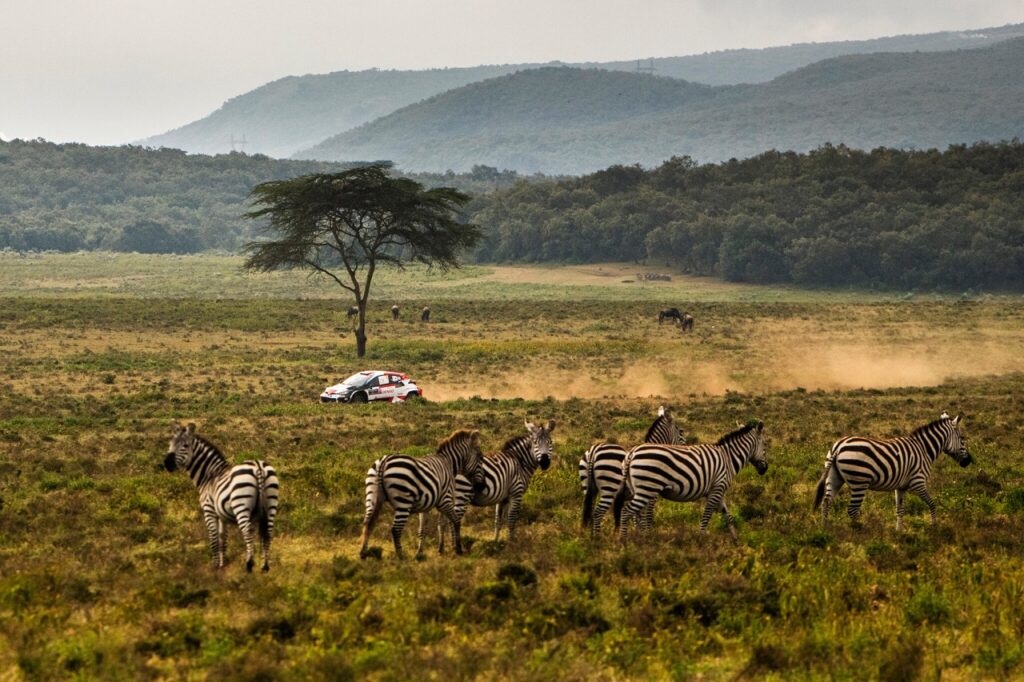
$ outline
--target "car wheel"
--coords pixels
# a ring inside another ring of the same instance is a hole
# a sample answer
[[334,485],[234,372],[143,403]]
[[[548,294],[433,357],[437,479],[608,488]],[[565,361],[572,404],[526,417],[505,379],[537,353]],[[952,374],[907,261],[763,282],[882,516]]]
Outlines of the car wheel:
[[368,399],[367,394],[363,392],[359,392],[352,396],[349,402],[356,403],[367,403]]
[[414,392],[411,392],[405,396],[405,400],[416,400],[420,398],[420,394],[418,392],[412,391]]

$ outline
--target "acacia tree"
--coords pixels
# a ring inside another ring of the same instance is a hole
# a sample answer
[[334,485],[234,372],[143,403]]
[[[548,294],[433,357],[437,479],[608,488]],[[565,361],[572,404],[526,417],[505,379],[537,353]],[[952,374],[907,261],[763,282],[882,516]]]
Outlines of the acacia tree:
[[383,166],[372,165],[332,174],[314,174],[259,184],[249,194],[255,209],[245,214],[248,219],[267,219],[271,240],[251,242],[244,247],[247,256],[243,269],[263,272],[289,268],[304,268],[329,278],[353,295],[358,311],[356,326],[357,356],[364,357],[366,349],[366,309],[376,268],[385,263],[402,267],[411,263],[421,263],[447,270],[460,265],[460,253],[476,244],[481,237],[478,226],[457,221],[458,210],[469,200],[469,196],[449,187],[425,190],[421,184],[409,179],[389,176]]

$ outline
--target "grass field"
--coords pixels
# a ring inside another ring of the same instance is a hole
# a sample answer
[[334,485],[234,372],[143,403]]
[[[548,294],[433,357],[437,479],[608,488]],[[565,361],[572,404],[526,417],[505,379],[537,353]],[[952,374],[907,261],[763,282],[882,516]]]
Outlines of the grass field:
[[[563,268],[474,267],[459,273],[385,273],[371,317],[368,365],[406,370],[425,386],[429,401],[408,405],[333,406],[315,402],[321,388],[357,369],[352,337],[335,292],[294,273],[251,278],[238,273],[238,258],[79,255],[27,258],[0,253],[0,679],[102,678],[363,679],[1014,679],[1024,674],[1024,578],[1019,528],[1024,520],[1021,397],[1024,392],[1024,300],[1018,297],[835,293],[731,285],[705,279],[675,278],[671,283],[625,283],[639,268],[616,265]],[[384,559],[357,560],[365,468],[379,454],[399,450],[422,455],[456,427],[479,428],[489,450],[521,431],[523,420],[557,419],[555,463],[533,480],[516,541],[492,543],[491,510],[473,509],[467,518],[468,554],[395,562],[384,522],[374,535]],[[711,440],[751,418],[763,418],[770,441],[768,474],[743,470],[727,498],[741,525],[736,541],[716,521],[707,537],[698,536],[699,506],[661,502],[655,532],[621,548],[610,533],[594,541],[579,529],[580,494],[575,462],[596,438],[638,442],[660,403],[673,405],[689,439]],[[902,434],[944,411],[961,411],[975,465],[963,470],[944,457],[931,479],[940,521],[931,527],[923,503],[909,499],[907,531],[896,533],[891,495],[868,495],[863,528],[853,530],[838,512],[827,529],[809,509],[827,446],[840,434]],[[211,570],[195,491],[185,476],[161,469],[172,418],[191,420],[233,460],[264,457],[282,473],[282,507],[270,574],[245,575],[234,533],[225,571]],[[691,311],[698,322],[692,336],[655,320],[664,303]],[[423,304],[435,311],[428,326],[412,320]],[[394,324],[386,311],[396,301],[408,314]]]

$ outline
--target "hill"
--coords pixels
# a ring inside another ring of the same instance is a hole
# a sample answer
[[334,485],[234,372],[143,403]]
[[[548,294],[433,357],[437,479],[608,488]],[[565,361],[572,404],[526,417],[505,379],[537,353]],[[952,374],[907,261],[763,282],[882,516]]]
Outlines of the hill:
[[[317,172],[338,172],[352,164],[290,161],[238,153],[214,156],[190,155],[178,150],[135,147],[104,147],[19,140],[0,144],[0,248],[70,251],[82,249],[101,249],[158,253],[182,253],[216,249],[234,250],[253,238],[255,225],[241,218],[250,191],[257,183]],[[478,166],[467,175],[414,175],[416,180],[430,186],[454,186],[477,195],[515,183],[519,175]]]
[[657,164],[673,155],[687,155],[701,162],[747,157],[767,149],[807,151],[829,141],[863,149],[886,145],[899,148],[944,147],[949,144],[1014,138],[1024,133],[1024,37],[986,48],[934,53],[885,53],[839,57],[812,64],[763,84],[709,87],[645,75],[570,69],[546,69],[522,72],[451,91],[330,139],[296,156],[326,160],[388,158],[407,170],[461,170],[478,163],[530,172],[581,173],[619,163]]
[[[543,65],[537,63],[412,71],[373,70],[285,77],[233,98],[212,114],[176,129],[144,139],[142,145],[180,148],[193,153],[211,154],[232,151],[231,139],[246,136],[245,151],[284,157],[338,134],[440,93],[467,84]],[[1024,23],[998,28],[881,38],[875,40],[804,44],[753,50],[733,50],[652,60],[657,75],[716,85],[762,82],[821,59],[846,54],[883,51],[932,51],[983,46],[1024,34]],[[635,72],[637,61],[575,64],[580,67]]]

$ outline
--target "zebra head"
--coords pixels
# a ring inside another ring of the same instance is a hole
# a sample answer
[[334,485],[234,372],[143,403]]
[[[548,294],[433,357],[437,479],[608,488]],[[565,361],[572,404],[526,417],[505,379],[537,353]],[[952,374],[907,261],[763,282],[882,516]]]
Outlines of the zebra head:
[[645,442],[649,443],[677,445],[685,443],[681,430],[675,422],[671,407],[667,406],[660,406],[658,410],[658,416],[649,429],[645,437]]
[[972,463],[972,458],[967,448],[966,440],[960,427],[960,423],[963,415],[959,414],[954,418],[950,419],[947,413],[944,412],[941,419],[945,421],[950,427],[943,446],[943,451],[950,455],[961,467],[965,467]]
[[541,470],[547,470],[551,464],[552,444],[551,434],[556,425],[555,420],[549,420],[546,425],[537,426],[530,422],[526,422],[525,425],[529,434],[531,450],[536,461]]
[[438,446],[438,454],[450,457],[453,468],[453,473],[457,476],[461,474],[472,482],[474,493],[481,492],[485,489],[484,474],[482,465],[483,453],[479,444],[480,431],[463,429],[452,434]]
[[193,422],[184,427],[176,421],[172,423],[172,436],[170,441],[168,453],[164,461],[164,466],[167,471],[172,472],[179,468],[187,468],[190,463],[193,453],[193,444],[195,436],[196,426]]
[[766,459],[766,444],[764,434],[764,424],[759,420],[753,424],[753,428],[749,431],[750,443],[748,454],[748,461],[752,463],[759,475],[764,475],[768,469],[768,463]]

